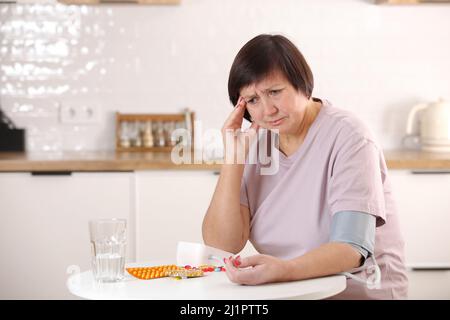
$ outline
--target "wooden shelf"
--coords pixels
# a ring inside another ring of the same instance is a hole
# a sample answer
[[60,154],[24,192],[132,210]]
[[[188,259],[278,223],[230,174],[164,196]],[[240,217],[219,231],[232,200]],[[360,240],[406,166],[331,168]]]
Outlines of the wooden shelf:
[[116,149],[117,152],[171,152],[173,148],[174,147],[169,146],[159,147],[155,146],[155,147],[126,147],[117,146]]
[[[184,113],[168,114],[126,114],[116,113],[116,151],[121,152],[171,152],[174,147],[179,143],[186,143],[189,150],[194,150],[194,112],[187,109]],[[177,123],[181,123],[183,127],[189,130],[190,140],[186,141],[181,141],[175,142],[170,139],[171,134],[176,128]],[[130,137],[124,140],[127,143],[123,144],[121,137],[123,125],[129,129],[129,126],[138,126],[133,130],[137,131],[136,138]],[[157,146],[157,135],[158,128],[153,127],[159,123],[159,135],[164,135],[165,146]],[[166,124],[172,124],[172,128],[163,127]],[[147,139],[148,145],[144,142]],[[139,144],[136,143],[139,138]],[[144,138],[145,134],[148,137]]]
[[164,121],[162,122],[171,121],[182,121],[186,120],[184,114],[126,114],[116,113],[117,117],[118,120],[123,121]]

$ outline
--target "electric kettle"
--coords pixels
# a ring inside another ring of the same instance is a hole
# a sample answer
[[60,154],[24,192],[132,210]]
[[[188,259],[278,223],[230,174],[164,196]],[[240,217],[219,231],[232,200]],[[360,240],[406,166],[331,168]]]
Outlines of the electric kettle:
[[[420,146],[422,150],[432,152],[450,152],[450,103],[441,98],[437,102],[427,103],[422,103],[417,105],[412,108],[408,116],[407,123],[406,135],[403,141],[407,138],[414,137],[420,142]],[[413,127],[417,116],[419,120],[419,133],[413,133]]]

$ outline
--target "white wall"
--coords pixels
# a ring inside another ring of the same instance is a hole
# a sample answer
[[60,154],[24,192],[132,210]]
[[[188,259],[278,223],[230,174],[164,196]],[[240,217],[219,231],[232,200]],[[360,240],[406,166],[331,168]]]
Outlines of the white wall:
[[[204,128],[220,128],[231,107],[227,95],[228,72],[235,54],[245,42],[260,33],[280,33],[289,37],[303,52],[314,72],[316,84],[314,95],[329,100],[338,106],[354,111],[369,125],[385,148],[398,147],[403,134],[407,112],[416,102],[434,100],[441,96],[450,100],[450,5],[438,4],[403,6],[374,5],[372,1],[354,0],[277,1],[273,0],[183,0],[180,6],[103,5],[97,6],[32,5],[0,5],[0,104],[17,124],[28,128],[28,149],[37,150],[114,149],[114,112],[176,112],[188,106],[194,109]],[[100,111],[100,122],[96,125],[63,125],[58,121],[59,103],[64,105],[85,103]]]

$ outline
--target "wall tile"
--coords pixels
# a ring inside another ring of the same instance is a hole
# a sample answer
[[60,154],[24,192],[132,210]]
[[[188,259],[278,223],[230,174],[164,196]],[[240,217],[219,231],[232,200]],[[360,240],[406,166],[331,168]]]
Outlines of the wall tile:
[[[118,5],[85,6],[0,4],[0,105],[18,126],[27,128],[27,146],[30,151],[114,149],[114,112],[178,112],[187,107],[193,108],[204,129],[220,129],[231,108],[227,94],[228,72],[235,55],[245,42],[260,33],[281,33],[287,36],[300,48],[312,67],[315,77],[315,95],[329,100],[337,106],[353,111],[367,123],[385,148],[398,147],[403,136],[407,112],[416,102],[433,100],[441,96],[450,100],[450,43],[444,39],[450,39],[450,5],[398,6],[377,6],[367,1],[349,0],[336,1],[332,0],[303,1],[287,0],[282,2],[271,0],[223,0],[211,1],[183,0],[180,6],[152,6]],[[60,123],[60,106],[79,103],[90,104],[99,110],[99,121],[94,125]]]

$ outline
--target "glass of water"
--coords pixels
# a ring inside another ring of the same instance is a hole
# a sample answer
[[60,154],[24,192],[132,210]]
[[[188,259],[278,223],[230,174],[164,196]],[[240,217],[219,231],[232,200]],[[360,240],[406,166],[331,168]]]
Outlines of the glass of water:
[[91,261],[94,277],[99,282],[116,282],[120,281],[124,278],[126,243],[126,219],[101,219],[99,220],[93,220],[89,221],[89,225],[91,246]]

